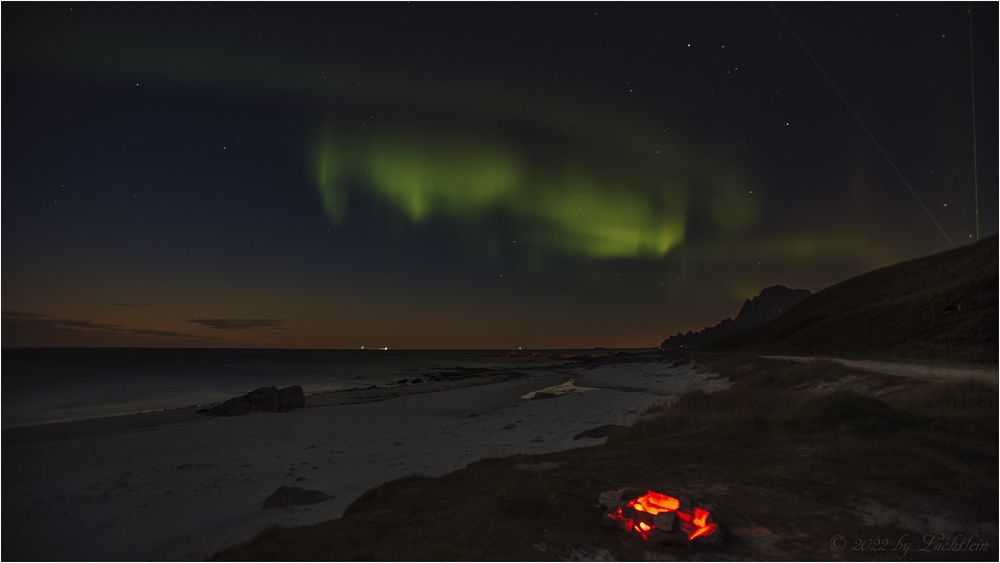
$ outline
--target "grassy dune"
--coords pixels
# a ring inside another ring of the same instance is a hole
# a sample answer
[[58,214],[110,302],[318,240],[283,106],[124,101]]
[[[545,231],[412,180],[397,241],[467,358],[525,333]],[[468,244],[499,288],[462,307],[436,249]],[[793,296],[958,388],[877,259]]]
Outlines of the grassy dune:
[[[809,559],[900,560],[898,551],[873,551],[872,544],[856,543],[866,537],[912,542],[905,559],[997,559],[997,387],[964,381],[940,383],[851,372],[839,365],[823,362],[792,364],[736,355],[713,360],[711,367],[736,382],[729,390],[713,394],[693,393],[651,411],[635,425],[612,436],[607,445],[539,456],[483,460],[441,478],[409,477],[372,489],[350,506],[343,518],[304,528],[269,530],[247,543],[217,555],[221,559],[443,560],[656,559]],[[724,541],[715,547],[651,546],[601,527],[596,499],[601,491],[631,485],[648,487],[696,499],[712,510],[725,531]],[[920,552],[924,535],[940,531],[945,534],[975,534],[991,543],[987,552]],[[522,464],[548,461],[548,470],[525,471]],[[835,535],[846,539],[843,550],[836,549]]]
[[893,265],[852,278],[810,296],[770,323],[731,336],[709,346],[709,350],[718,352],[751,351],[760,353],[829,356],[870,359],[899,359],[996,365],[998,358],[998,238],[994,236],[978,242],[946,252]]

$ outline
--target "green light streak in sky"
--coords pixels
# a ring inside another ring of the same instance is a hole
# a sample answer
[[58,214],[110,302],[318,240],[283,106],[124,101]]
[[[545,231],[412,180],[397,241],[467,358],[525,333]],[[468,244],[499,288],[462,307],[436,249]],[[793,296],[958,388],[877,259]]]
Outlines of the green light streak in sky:
[[512,198],[525,181],[518,163],[512,156],[499,149],[456,147],[446,149],[439,147],[420,148],[408,144],[404,145],[373,145],[365,156],[370,174],[370,185],[379,197],[396,205],[414,222],[421,222],[432,215],[469,216],[488,208],[501,206]]
[[533,159],[517,150],[477,139],[464,145],[442,141],[374,141],[355,138],[338,143],[326,138],[319,143],[315,161],[316,179],[325,206],[335,222],[344,219],[347,185],[359,185],[370,196],[390,205],[415,224],[435,219],[470,220],[497,213],[511,220],[526,240],[547,250],[594,258],[662,257],[683,240],[687,200],[683,190],[671,184],[656,185],[657,179],[625,180],[601,171],[574,165],[553,164],[546,159]]
[[560,180],[554,180],[540,189],[537,203],[529,209],[519,206],[519,212],[534,213],[550,232],[551,240],[555,240],[559,249],[568,253],[598,258],[655,257],[664,255],[683,240],[685,203],[679,196],[668,205],[658,206],[649,198],[605,179],[589,177],[579,173]]
[[324,208],[332,219],[339,222],[345,216],[347,209],[346,193],[342,190],[330,189],[340,181],[338,176],[347,164],[343,153],[336,150],[328,140],[324,139],[314,151],[313,160],[315,164],[316,181],[322,198]]

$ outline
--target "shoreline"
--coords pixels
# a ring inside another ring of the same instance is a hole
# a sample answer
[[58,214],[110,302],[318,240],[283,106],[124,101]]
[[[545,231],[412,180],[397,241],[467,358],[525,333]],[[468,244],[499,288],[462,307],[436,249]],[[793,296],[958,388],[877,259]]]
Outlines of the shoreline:
[[[660,361],[661,356],[651,355],[648,349],[625,350],[599,350],[605,354],[578,354],[554,353],[566,351],[554,350],[546,358],[553,362],[537,366],[492,367],[473,367],[455,366],[448,368],[428,368],[424,371],[431,373],[381,384],[311,392],[305,394],[307,408],[382,401],[402,396],[441,391],[475,385],[483,385],[529,376],[534,372],[552,372],[558,369],[568,370],[618,363],[622,360],[644,362],[654,358]],[[98,430],[132,426],[136,423],[153,425],[171,422],[175,419],[222,402],[220,401],[171,406],[93,416],[86,416],[13,424],[3,426],[3,441],[23,441],[22,433],[35,437],[50,434],[61,437],[60,430],[78,425]],[[531,357],[539,352],[508,352],[507,357]],[[67,436],[80,432],[65,432]],[[178,417],[171,417],[170,413],[176,413]]]
[[[197,411],[220,403],[213,402],[175,407],[167,407],[122,413],[10,425],[3,428],[3,443],[15,443],[47,436],[51,439],[61,439],[90,431],[112,431],[138,426],[148,427],[177,422],[196,414],[200,418],[212,418]],[[502,373],[508,370],[480,368],[495,374],[478,374],[457,378],[423,381],[419,383],[404,383],[396,382],[380,385],[314,392],[305,395],[306,404],[304,408],[317,408],[382,401],[417,394],[438,392],[478,385],[487,385],[512,379],[531,376],[523,373]],[[510,371],[527,372],[510,367]]]
[[[648,351],[625,351],[613,350],[600,354],[575,354],[553,351],[543,354],[539,352],[508,352],[479,356],[491,358],[521,359],[539,361],[539,364],[500,365],[486,366],[416,367],[408,368],[415,375],[394,381],[368,382],[359,382],[362,376],[336,383],[313,385],[313,390],[305,392],[306,397],[324,397],[342,393],[364,392],[407,387],[431,383],[450,382],[454,383],[487,375],[497,377],[523,376],[527,372],[545,371],[595,362],[601,362],[624,355],[643,357]],[[167,404],[118,409],[113,404],[89,406],[91,413],[69,414],[53,414],[51,418],[4,423],[3,432],[50,425],[77,423],[91,424],[90,421],[142,415],[154,415],[168,411],[180,411],[209,407],[251,390],[256,387],[248,387],[225,394],[213,393],[210,398],[200,398],[161,400]],[[257,387],[272,385],[282,386],[302,384],[294,380],[274,383],[261,382]],[[446,385],[435,385],[426,389],[431,390],[450,388]],[[316,405],[337,403],[320,399]],[[282,351],[278,350],[256,350],[261,351]],[[112,349],[118,351],[133,349]],[[223,352],[229,349],[217,349]]]
[[[441,381],[314,394],[307,397],[307,407],[283,413],[255,413],[238,417],[212,417],[196,414],[193,408],[4,430],[4,452],[17,463],[8,464],[4,483],[11,492],[4,504],[4,537],[12,558],[70,559],[82,549],[97,559],[202,559],[274,525],[299,526],[339,517],[350,503],[372,487],[410,474],[438,476],[488,457],[553,452],[605,443],[606,438],[580,437],[581,433],[603,425],[634,423],[647,409],[692,388],[721,389],[729,383],[693,366],[633,358],[626,364],[583,363],[553,369],[484,374]],[[333,498],[314,505],[262,509],[261,502],[280,485],[323,491]],[[526,401],[522,396],[575,379],[577,384],[597,390]],[[44,539],[63,536],[65,541],[52,543]]]

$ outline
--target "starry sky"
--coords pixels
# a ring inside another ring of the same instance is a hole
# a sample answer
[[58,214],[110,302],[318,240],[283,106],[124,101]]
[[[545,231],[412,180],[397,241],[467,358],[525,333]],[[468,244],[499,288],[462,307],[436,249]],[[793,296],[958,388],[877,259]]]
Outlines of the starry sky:
[[979,181],[979,235],[997,233],[997,3],[638,3],[485,4],[195,3],[169,4],[5,3],[3,23],[3,346],[534,348],[654,346],[671,333],[695,329],[735,314],[744,300],[774,283],[817,290],[877,267],[968,243],[977,237],[975,182]]

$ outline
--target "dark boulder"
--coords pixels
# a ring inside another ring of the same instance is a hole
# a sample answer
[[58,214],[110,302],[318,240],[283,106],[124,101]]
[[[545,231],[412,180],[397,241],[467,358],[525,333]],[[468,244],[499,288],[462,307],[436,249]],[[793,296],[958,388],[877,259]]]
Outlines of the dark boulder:
[[296,487],[286,487],[284,486],[279,488],[266,498],[261,506],[265,509],[275,507],[284,507],[300,505],[313,504],[325,501],[333,497],[317,490],[309,490]]
[[273,386],[260,388],[243,395],[228,400],[215,406],[198,411],[199,413],[218,416],[237,416],[255,412],[281,412],[296,408],[301,408],[305,406],[304,394],[301,387],[296,385],[284,388],[280,390]]
[[249,399],[249,395],[242,396],[233,398],[212,407],[199,410],[199,413],[218,416],[235,416],[247,414],[253,411],[252,405]]
[[286,411],[295,408],[305,408],[305,399],[302,387],[295,385],[287,387],[278,390],[279,406],[279,410]]
[[276,387],[271,386],[257,389],[249,393],[248,398],[253,411],[262,411],[275,412],[280,409],[280,404],[279,393]]

